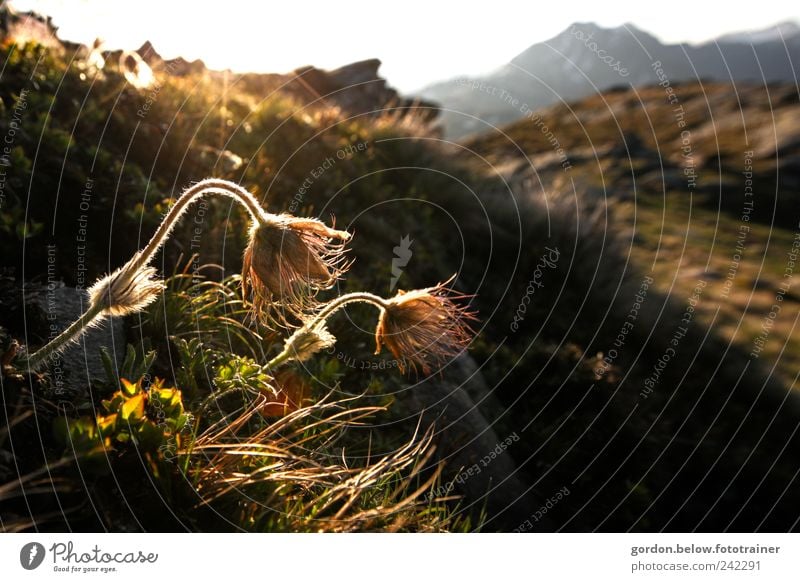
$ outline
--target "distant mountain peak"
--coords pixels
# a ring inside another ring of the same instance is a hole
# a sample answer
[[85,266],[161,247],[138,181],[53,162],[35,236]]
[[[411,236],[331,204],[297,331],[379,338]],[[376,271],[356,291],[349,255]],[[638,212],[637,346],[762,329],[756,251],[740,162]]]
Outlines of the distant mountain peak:
[[578,31],[596,36],[608,37],[618,35],[624,36],[637,35],[643,35],[653,37],[650,33],[643,30],[634,24],[629,22],[618,26],[606,27],[593,22],[574,22],[553,38],[566,37],[574,37]]
[[631,40],[636,43],[649,47],[660,46],[661,42],[654,36],[631,23],[627,23],[614,27],[605,27],[593,22],[575,22],[558,34],[550,39],[533,45],[524,50],[511,60],[514,65],[526,67],[533,61],[540,59],[542,50],[548,46],[551,50],[567,53],[571,49],[594,42],[600,48],[626,43]]
[[591,22],[576,22],[549,40],[532,45],[517,55],[507,64],[488,74],[437,83],[418,91],[419,96],[442,104],[445,108],[442,117],[446,136],[457,138],[516,120],[531,110],[545,107],[554,103],[572,101],[619,86],[644,86],[667,81],[671,84],[702,79],[729,82],[793,82],[800,57],[800,26],[795,22],[785,22],[758,31],[730,34],[713,41],[699,44],[667,43],[630,23],[608,28]]
[[716,42],[749,43],[760,43],[772,41],[779,41],[783,38],[784,40],[800,34],[800,25],[795,21],[784,21],[774,25],[760,30],[729,33],[718,38]]

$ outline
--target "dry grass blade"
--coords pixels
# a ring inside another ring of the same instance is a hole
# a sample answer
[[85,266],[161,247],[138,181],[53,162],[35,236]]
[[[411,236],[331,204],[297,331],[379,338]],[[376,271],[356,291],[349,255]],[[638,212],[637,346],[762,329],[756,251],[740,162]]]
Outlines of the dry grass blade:
[[[253,520],[268,519],[279,520],[285,528],[295,531],[350,531],[379,528],[400,529],[413,522],[421,504],[418,499],[440,477],[438,468],[420,485],[420,473],[429,463],[432,453],[433,430],[417,431],[404,445],[385,455],[357,456],[350,467],[342,449],[341,460],[334,462],[333,446],[348,429],[364,425],[364,421],[385,408],[374,406],[347,408],[356,398],[332,401],[327,398],[298,410],[254,432],[249,429],[260,419],[260,410],[267,402],[261,397],[234,417],[219,421],[198,436],[189,454],[193,462],[195,484],[203,504],[233,503],[246,507]],[[428,520],[427,528],[437,529],[436,520]],[[441,529],[446,529],[446,519],[441,520]]]

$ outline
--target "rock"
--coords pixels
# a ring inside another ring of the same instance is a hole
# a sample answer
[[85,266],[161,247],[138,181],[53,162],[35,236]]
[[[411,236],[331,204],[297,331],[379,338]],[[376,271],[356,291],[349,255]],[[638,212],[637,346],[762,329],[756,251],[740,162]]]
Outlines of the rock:
[[486,384],[475,363],[469,356],[462,356],[447,368],[443,375],[435,375],[398,395],[398,404],[409,418],[418,419],[422,414],[422,427],[435,423],[435,441],[438,459],[446,463],[440,487],[435,492],[436,496],[462,495],[460,510],[469,515],[474,525],[484,510],[489,521],[487,530],[511,531],[516,528],[539,507],[519,476],[513,455],[514,443],[526,435],[498,433],[494,427],[503,409]]
[[396,90],[388,86],[385,79],[379,76],[378,72],[381,62],[377,59],[370,59],[347,65],[331,71],[325,71],[311,66],[295,70],[292,74],[285,76],[284,90],[308,103],[322,99],[326,103],[337,106],[352,115],[368,114],[379,117],[387,107],[396,115],[401,118],[413,112],[421,120],[431,122],[437,118],[439,110],[433,103],[417,100],[406,99],[400,96]]
[[398,118],[404,118],[412,114],[417,121],[431,125],[438,119],[440,111],[433,103],[420,100],[403,98],[377,74],[381,62],[375,58],[346,65],[330,72],[310,66],[300,68],[288,74],[259,74],[253,73],[235,76],[230,79],[252,94],[265,96],[276,90],[289,94],[303,104],[331,105],[340,108],[346,113],[353,116],[363,115],[376,116],[384,115],[387,111]]
[[145,42],[136,52],[155,70],[164,72],[169,75],[181,77],[201,73],[206,70],[204,62],[200,59],[189,61],[179,56],[173,59],[163,60],[149,42]]
[[[150,42],[146,42],[136,51],[154,71],[161,71],[174,76],[183,76],[206,71],[211,78],[215,78],[222,82],[235,83],[245,90],[256,95],[267,95],[276,90],[287,93],[302,103],[308,105],[316,103],[338,107],[353,116],[361,115],[380,116],[386,108],[400,119],[413,114],[418,121],[432,125],[439,115],[439,109],[435,104],[417,99],[405,99],[378,74],[381,63],[377,58],[357,62],[329,71],[310,66],[300,68],[288,74],[260,73],[234,74],[223,71],[207,71],[202,61],[198,60],[190,62],[179,57],[171,60],[164,60]],[[116,53],[107,53],[107,57],[114,58]]]
[[6,41],[12,41],[20,45],[32,42],[53,49],[61,50],[63,47],[56,35],[57,28],[53,25],[50,17],[44,17],[31,11],[27,12],[18,12],[4,3],[0,8],[0,38]]
[[[126,345],[124,326],[122,318],[108,318],[99,326],[91,329],[65,350],[48,366],[53,382],[53,387],[57,394],[84,394],[92,378],[105,378],[105,369],[102,362],[100,348],[104,346],[120,366],[124,357]],[[88,294],[85,290],[65,286],[56,282],[52,287],[41,286],[28,289],[27,300],[35,304],[44,311],[51,328],[51,337],[54,337],[79,317],[85,310],[88,304]]]

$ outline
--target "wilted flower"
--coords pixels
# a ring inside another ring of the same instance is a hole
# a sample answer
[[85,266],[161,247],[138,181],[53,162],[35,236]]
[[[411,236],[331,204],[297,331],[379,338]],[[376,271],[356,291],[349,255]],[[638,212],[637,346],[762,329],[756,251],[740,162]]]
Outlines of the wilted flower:
[[[313,305],[313,299],[317,291],[330,288],[349,266],[344,254],[345,241],[350,237],[349,233],[329,228],[319,220],[282,215],[270,215],[268,220],[263,220],[251,230],[249,243],[244,254],[242,277],[243,296],[251,300],[256,311],[268,320],[278,304],[284,311],[298,318]],[[281,314],[277,319],[286,325],[286,318]]]
[[473,333],[469,324],[476,316],[465,306],[458,305],[457,301],[467,298],[446,287],[446,282],[433,287],[407,292],[401,291],[394,297],[388,300],[381,313],[375,333],[377,355],[384,344],[398,361],[401,372],[409,368],[415,370],[419,366],[424,374],[429,374],[432,368],[461,353],[469,342]]

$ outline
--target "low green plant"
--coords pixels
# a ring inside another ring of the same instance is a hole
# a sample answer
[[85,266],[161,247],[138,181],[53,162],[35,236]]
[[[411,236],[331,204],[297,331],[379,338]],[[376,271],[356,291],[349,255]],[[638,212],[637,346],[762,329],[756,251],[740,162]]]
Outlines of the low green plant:
[[192,417],[184,408],[181,391],[173,387],[166,387],[163,380],[157,378],[148,386],[144,385],[143,378],[133,383],[125,379],[121,379],[121,387],[106,400],[102,401],[101,409],[95,417],[85,416],[76,419],[58,418],[54,425],[57,439],[75,455],[96,462],[100,456],[105,456],[110,450],[129,446],[134,447],[142,453],[152,462],[165,457],[174,457],[181,446],[182,434],[189,425]]
[[112,386],[119,386],[124,378],[141,378],[148,372],[154,361],[157,355],[155,350],[137,350],[132,344],[128,344],[122,364],[117,368],[108,349],[104,345],[100,349],[101,357],[108,384]]

